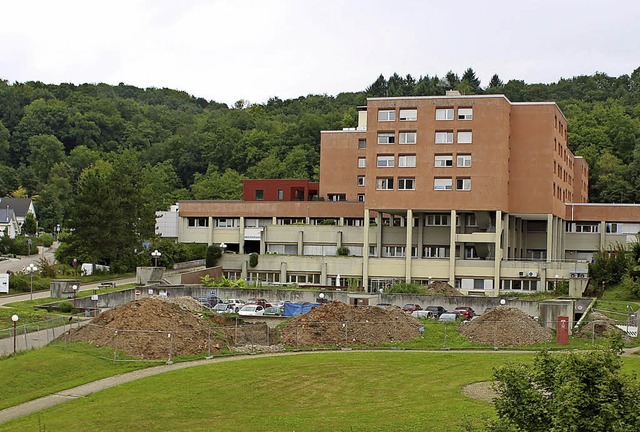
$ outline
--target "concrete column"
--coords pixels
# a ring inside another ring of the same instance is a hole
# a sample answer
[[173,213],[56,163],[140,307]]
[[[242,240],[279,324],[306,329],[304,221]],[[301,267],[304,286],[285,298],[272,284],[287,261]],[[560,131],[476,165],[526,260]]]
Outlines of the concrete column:
[[275,225],[277,224],[277,217],[273,216],[272,219],[272,224]]
[[503,255],[502,250],[502,245],[501,238],[503,217],[502,212],[498,210],[495,215],[496,225],[494,243],[494,296],[498,297],[500,290],[501,260]]
[[[456,259],[456,224],[457,210],[451,210],[450,215],[450,247],[449,270],[449,284],[455,287],[455,281]],[[461,250],[461,253],[464,254],[464,250]]]
[[547,257],[546,262],[550,262],[554,259],[553,254],[554,249],[553,248],[553,220],[554,218],[552,214],[547,214],[547,228],[546,245],[546,249]]
[[246,280],[248,277],[248,262],[246,261],[242,261],[241,268],[241,278]]
[[297,247],[298,251],[297,254],[300,255],[304,255],[303,244],[304,246],[304,232],[305,231],[301,230],[299,231],[298,232]]
[[376,257],[379,258],[381,257],[382,242],[383,230],[383,216],[381,212],[378,212],[378,215],[376,219],[377,221],[377,231],[376,252]]
[[605,250],[606,246],[606,221],[601,221],[600,224],[600,250]]
[[424,256],[423,252],[424,244],[423,238],[424,232],[425,215],[420,215],[418,218],[418,237],[417,241],[418,255],[419,258],[423,258]]
[[321,276],[320,278],[321,284],[326,285],[328,285],[327,280],[327,264],[326,262],[322,262],[321,265]]
[[207,242],[208,245],[212,245],[214,241],[213,234],[213,217],[209,216],[211,217],[208,217],[208,226],[207,233],[208,237]]
[[343,233],[342,231],[337,231],[336,239],[336,243],[337,247],[338,248],[342,247],[342,243]]
[[368,291],[368,277],[369,255],[368,251],[369,245],[369,233],[370,225],[369,221],[370,217],[370,213],[369,209],[365,209],[364,212],[363,250],[362,258],[363,262],[362,275],[362,283],[365,291]]
[[263,255],[266,253],[266,243],[268,226],[264,226],[262,232],[261,230],[260,249],[260,254]]
[[239,240],[238,238],[239,244],[239,252],[240,254],[244,254],[244,238],[245,224],[245,220],[244,216],[240,216],[239,236]]
[[280,271],[280,282],[283,283],[283,282],[286,283],[287,281],[287,263],[285,262],[281,262]]
[[502,256],[510,259],[511,257],[509,253],[511,246],[511,227],[510,220],[511,216],[507,214],[504,214],[503,219],[503,227],[504,237],[503,248],[503,252]]
[[413,219],[413,213],[411,209],[408,209],[405,221],[406,221],[406,238],[405,261],[405,282],[410,284],[412,275],[412,241]]
[[344,217],[340,217],[338,222],[338,226],[344,226]]

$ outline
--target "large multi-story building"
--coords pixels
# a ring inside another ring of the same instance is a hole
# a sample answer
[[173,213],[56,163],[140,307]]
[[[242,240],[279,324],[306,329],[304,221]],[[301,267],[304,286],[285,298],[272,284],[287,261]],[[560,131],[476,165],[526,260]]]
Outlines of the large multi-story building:
[[[358,286],[375,292],[394,282],[447,281],[466,293],[496,295],[502,292],[528,292],[552,289],[561,281],[568,280],[573,294],[581,293],[587,283],[587,269],[594,253],[612,244],[632,242],[640,228],[640,205],[588,204],[588,165],[584,159],[573,155],[567,145],[567,121],[555,102],[513,103],[501,95],[463,96],[455,92],[442,96],[369,98],[366,107],[360,107],[358,128],[321,132],[319,197],[309,193],[311,184],[277,180],[245,183],[245,201],[180,201],[177,222],[177,240],[181,242],[225,243],[227,249],[221,264],[226,275],[275,283]],[[256,191],[256,184],[265,190],[283,190],[274,199]],[[260,253],[258,266],[249,268],[247,253]],[[293,187],[302,192],[284,194]]]

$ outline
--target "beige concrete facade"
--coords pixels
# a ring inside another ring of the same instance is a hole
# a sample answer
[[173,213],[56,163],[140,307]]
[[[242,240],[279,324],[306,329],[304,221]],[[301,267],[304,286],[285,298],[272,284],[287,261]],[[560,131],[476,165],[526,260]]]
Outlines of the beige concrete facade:
[[[587,267],[595,252],[618,242],[628,243],[640,229],[640,205],[588,204],[588,165],[582,157],[575,157],[567,147],[567,121],[555,103],[512,103],[502,95],[470,96],[453,95],[440,97],[369,98],[366,109],[359,108],[359,127],[351,130],[321,132],[319,195],[325,201],[300,201],[296,202],[184,201],[179,203],[178,242],[224,243],[228,248],[221,265],[228,276],[268,282],[362,287],[374,292],[398,281],[424,283],[436,280],[447,281],[464,292],[496,296],[503,292],[546,291],[560,280],[568,280],[573,294],[580,294],[586,283]],[[256,268],[248,267],[248,252],[261,253]],[[338,256],[339,248],[347,248],[350,256]]]

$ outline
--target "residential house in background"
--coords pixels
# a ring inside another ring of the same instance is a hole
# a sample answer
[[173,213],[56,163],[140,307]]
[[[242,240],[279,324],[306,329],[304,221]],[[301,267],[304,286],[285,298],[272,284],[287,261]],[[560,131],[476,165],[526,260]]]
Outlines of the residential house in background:
[[19,233],[23,224],[28,213],[32,213],[37,220],[35,209],[33,202],[31,198],[14,198],[6,197],[4,198],[0,198],[0,209],[10,209],[14,212],[20,228]]
[[11,209],[5,207],[0,209],[0,237],[4,237],[6,235],[10,238],[15,238],[20,232],[20,228],[15,212]]

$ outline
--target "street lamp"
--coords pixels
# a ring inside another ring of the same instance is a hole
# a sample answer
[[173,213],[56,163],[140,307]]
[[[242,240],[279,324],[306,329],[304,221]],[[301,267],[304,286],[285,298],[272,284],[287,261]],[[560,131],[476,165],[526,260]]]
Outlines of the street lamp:
[[11,318],[13,322],[13,333],[14,339],[13,347],[13,351],[14,357],[16,354],[16,348],[17,330],[16,332],[17,321],[19,320],[19,316],[15,314],[11,316]]
[[227,244],[223,242],[222,243],[221,242],[219,246],[222,250],[223,255],[227,247]]
[[72,284],[73,296],[74,294],[73,301],[73,305],[74,311],[76,308],[76,296],[78,288],[78,286],[74,284],[73,286]]
[[158,259],[162,254],[156,248],[151,254],[155,261],[155,267],[158,267]]
[[37,271],[39,269],[32,262],[30,265],[26,267],[25,271],[26,271],[31,274],[30,275],[30,299],[32,302],[33,298],[33,273]]
[[558,281],[559,275],[557,274],[555,275],[554,286],[554,293],[556,297],[558,293],[557,288]]

